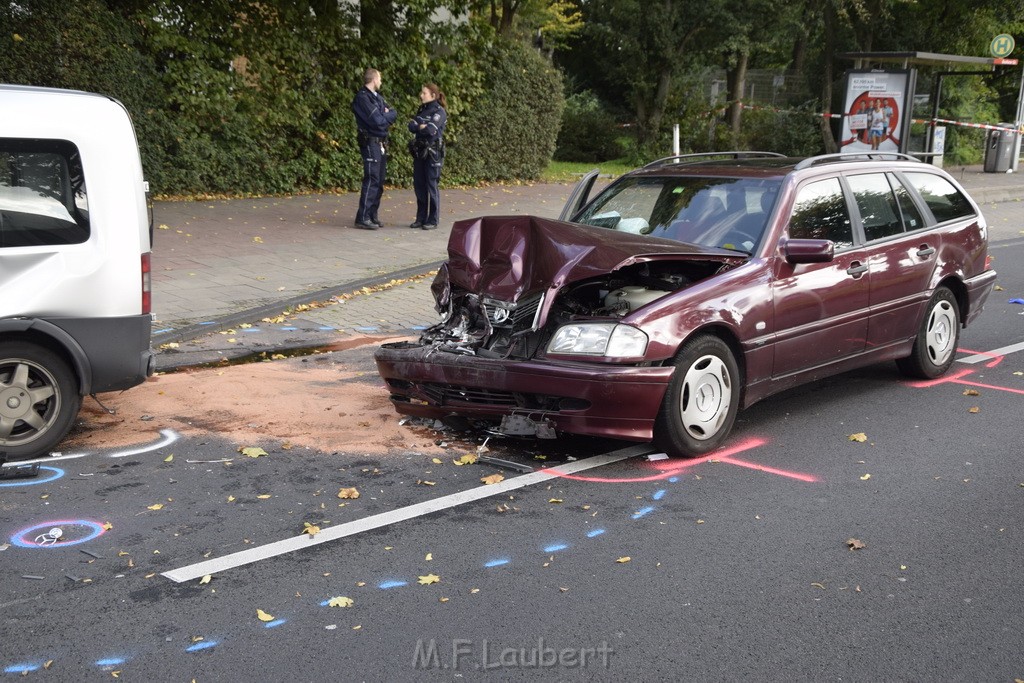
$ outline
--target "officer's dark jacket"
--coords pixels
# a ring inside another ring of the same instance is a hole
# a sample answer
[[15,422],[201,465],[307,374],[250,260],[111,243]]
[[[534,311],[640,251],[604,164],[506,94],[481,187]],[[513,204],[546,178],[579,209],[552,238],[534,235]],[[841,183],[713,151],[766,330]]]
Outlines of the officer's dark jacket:
[[[408,125],[409,130],[415,134],[417,144],[429,145],[438,141],[442,138],[446,125],[447,115],[445,109],[435,100],[422,105]],[[426,126],[421,129],[419,125]]]
[[[364,86],[357,93],[352,103],[352,109],[355,115],[358,129],[366,135],[383,138],[388,135],[388,129],[398,116],[394,109],[388,106],[383,97]],[[389,109],[386,113],[385,108]]]

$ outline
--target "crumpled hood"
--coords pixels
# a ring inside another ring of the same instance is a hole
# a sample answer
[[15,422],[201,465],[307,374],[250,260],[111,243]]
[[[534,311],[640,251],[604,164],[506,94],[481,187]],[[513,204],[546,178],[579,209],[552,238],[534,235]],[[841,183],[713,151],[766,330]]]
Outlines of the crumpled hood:
[[747,259],[727,250],[713,249],[666,239],[645,236],[531,216],[493,216],[458,221],[453,226],[448,245],[449,258],[439,273],[432,288],[439,303],[447,299],[450,284],[503,301],[515,302],[524,294],[542,289],[557,289],[568,283],[602,275],[635,263],[657,260],[708,260],[737,264]]

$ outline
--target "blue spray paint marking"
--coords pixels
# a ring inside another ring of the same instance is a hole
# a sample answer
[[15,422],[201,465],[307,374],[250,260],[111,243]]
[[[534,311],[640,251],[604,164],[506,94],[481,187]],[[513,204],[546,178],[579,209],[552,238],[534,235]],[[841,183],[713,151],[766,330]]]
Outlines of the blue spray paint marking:
[[593,538],[602,534],[605,533],[605,529],[594,529],[586,534],[588,538]]
[[4,669],[4,673],[15,673],[20,674],[35,671],[40,669],[42,665],[33,663],[25,663],[23,664],[16,664],[8,666]]
[[35,485],[49,482],[62,477],[65,475],[65,471],[59,468],[46,466],[40,466],[39,470],[47,470],[53,473],[45,478],[43,478],[21,481],[16,481],[0,483],[0,487],[11,487]]
[[318,328],[316,328],[320,331],[333,331],[337,329],[331,326],[322,326]]
[[560,543],[556,544],[550,545],[544,548],[544,552],[549,553],[557,552],[565,549],[569,548],[569,544]]
[[661,500],[664,496],[666,492],[664,489],[655,492],[652,497],[653,500]]
[[277,619],[267,623],[263,626],[268,629],[277,627],[283,624],[288,620],[285,619]]
[[289,327],[284,327],[278,328],[282,331],[295,331],[299,328],[297,328],[293,326],[287,326]]
[[256,333],[261,332],[263,331],[259,328],[249,328],[241,330],[244,333]]
[[483,567],[490,568],[505,565],[510,563],[509,559],[502,558],[491,560],[485,563]]
[[641,509],[632,515],[632,519],[638,519],[648,514],[654,510],[654,506],[649,506]]
[[380,589],[385,590],[398,587],[406,586],[408,582],[399,580],[390,580],[388,581],[381,582],[378,586]]
[[118,666],[116,665],[124,664],[127,660],[124,658],[116,658],[108,658],[97,660],[94,664],[99,667]]
[[185,648],[185,652],[195,652],[203,650],[212,648],[219,644],[218,641],[202,641]]
[[679,481],[678,477],[670,477],[668,481],[672,483],[675,483]]
[[199,323],[198,324],[198,325],[207,326],[216,324],[216,322],[214,321],[204,321]]
[[415,331],[421,331],[427,329],[427,326],[420,325],[416,325],[409,328]]
[[[361,332],[374,332],[379,331],[378,327],[372,326],[374,327],[355,327],[354,329]],[[334,329],[332,328],[326,328],[329,329]],[[324,327],[320,329],[325,329]]]
[[[11,537],[10,541],[13,545],[24,548],[37,549],[47,549],[68,547],[90,541],[103,534],[105,530],[102,524],[87,520],[63,520],[38,524],[20,531]],[[63,536],[56,540],[47,542],[45,538],[42,543],[36,541],[37,533],[56,528],[66,529],[70,527],[83,527],[90,529],[89,533],[81,538],[71,540]]]
[[174,328],[163,328],[165,329],[156,330],[151,333],[155,335],[164,333],[169,332],[174,330]]

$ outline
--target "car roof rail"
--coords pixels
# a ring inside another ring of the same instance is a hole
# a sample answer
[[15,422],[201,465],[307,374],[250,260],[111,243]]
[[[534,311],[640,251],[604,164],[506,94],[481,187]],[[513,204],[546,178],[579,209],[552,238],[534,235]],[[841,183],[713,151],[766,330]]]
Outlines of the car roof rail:
[[785,158],[785,155],[779,153],[763,151],[725,151],[723,152],[712,152],[694,153],[669,156],[651,162],[643,166],[644,169],[653,168],[673,163],[677,163],[682,160],[693,161],[700,159],[711,159],[719,157],[728,157],[733,159],[750,158],[763,158],[767,157],[776,158]]
[[853,151],[819,155],[804,159],[795,166],[795,170],[801,170],[818,164],[840,162],[866,158],[870,160],[903,160],[923,163],[921,159],[910,154],[890,151],[881,152],[877,151]]

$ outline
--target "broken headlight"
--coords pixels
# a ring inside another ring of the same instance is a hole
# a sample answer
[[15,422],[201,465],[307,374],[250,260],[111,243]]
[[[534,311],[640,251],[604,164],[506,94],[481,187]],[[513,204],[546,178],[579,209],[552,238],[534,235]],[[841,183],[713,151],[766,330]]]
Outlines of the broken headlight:
[[560,327],[548,344],[547,353],[552,354],[586,355],[619,358],[631,358],[642,357],[645,353],[648,341],[647,335],[637,328],[617,323],[577,323]]

